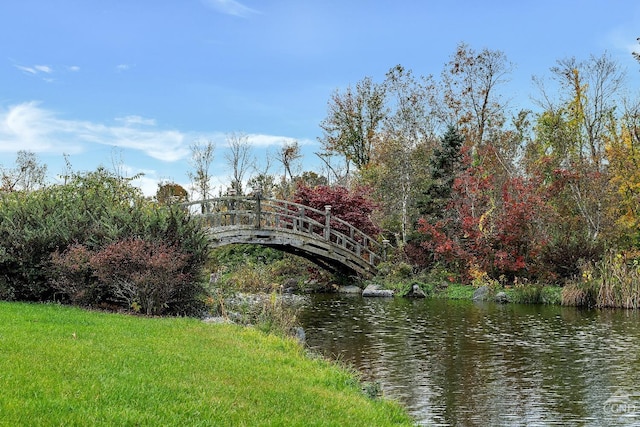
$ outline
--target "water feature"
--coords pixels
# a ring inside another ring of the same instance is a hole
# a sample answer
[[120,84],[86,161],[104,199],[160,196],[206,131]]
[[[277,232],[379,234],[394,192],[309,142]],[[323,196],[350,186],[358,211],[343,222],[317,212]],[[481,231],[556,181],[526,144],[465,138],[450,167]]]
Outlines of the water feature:
[[378,383],[385,396],[401,402],[421,425],[448,426],[613,426],[640,425],[640,314],[622,310],[588,310],[557,306],[480,304],[467,301],[390,299],[319,295],[314,297],[300,315],[309,347],[323,354],[336,358],[359,369],[364,380]]

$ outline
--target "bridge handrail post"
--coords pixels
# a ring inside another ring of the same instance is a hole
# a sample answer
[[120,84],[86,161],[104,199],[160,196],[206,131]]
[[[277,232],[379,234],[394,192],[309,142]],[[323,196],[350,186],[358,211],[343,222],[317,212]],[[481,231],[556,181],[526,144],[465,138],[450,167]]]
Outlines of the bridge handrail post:
[[295,220],[295,224],[294,231],[300,231],[300,232],[304,231],[304,225],[305,211],[304,207],[300,206],[298,208],[298,219]]
[[235,203],[235,198],[237,193],[235,188],[232,188],[228,190],[228,195],[231,197],[229,201],[229,205],[230,217],[231,225],[235,225],[236,216],[235,209],[236,208]]
[[260,230],[261,226],[261,191],[257,190],[255,194],[256,202],[256,213],[255,228]]
[[382,253],[383,262],[386,262],[387,260],[387,249],[390,243],[390,241],[386,239],[385,238],[382,242],[383,246],[383,255]]
[[330,205],[326,205],[324,206],[325,212],[325,222],[324,235],[324,239],[328,241],[330,240],[331,230],[331,212],[332,206]]

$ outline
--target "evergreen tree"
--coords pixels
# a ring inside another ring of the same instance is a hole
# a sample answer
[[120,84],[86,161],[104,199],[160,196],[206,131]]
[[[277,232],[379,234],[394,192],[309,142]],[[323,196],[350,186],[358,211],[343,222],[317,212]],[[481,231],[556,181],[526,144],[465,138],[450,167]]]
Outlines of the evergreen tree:
[[418,203],[421,216],[429,221],[433,221],[442,218],[451,196],[451,192],[454,181],[461,167],[461,149],[464,141],[463,137],[454,126],[450,125],[440,141],[440,145],[434,151],[430,161],[430,168],[431,182],[423,193],[423,197]]

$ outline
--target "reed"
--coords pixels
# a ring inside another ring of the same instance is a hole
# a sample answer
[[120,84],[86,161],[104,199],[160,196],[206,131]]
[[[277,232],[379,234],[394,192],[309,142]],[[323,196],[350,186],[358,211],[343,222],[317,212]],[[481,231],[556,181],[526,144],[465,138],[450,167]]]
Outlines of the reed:
[[609,252],[598,263],[587,263],[581,266],[581,279],[568,283],[562,291],[562,305],[604,308],[617,308],[636,309],[640,308],[640,264],[635,256],[629,253]]
[[562,289],[561,298],[561,304],[565,306],[588,307],[593,307],[597,305],[598,291],[599,287],[596,283],[592,282],[570,282]]
[[636,309],[640,307],[640,266],[637,259],[630,259],[625,253],[608,253],[598,265],[598,274],[600,278],[600,285],[597,300],[597,307],[612,307],[632,309]]

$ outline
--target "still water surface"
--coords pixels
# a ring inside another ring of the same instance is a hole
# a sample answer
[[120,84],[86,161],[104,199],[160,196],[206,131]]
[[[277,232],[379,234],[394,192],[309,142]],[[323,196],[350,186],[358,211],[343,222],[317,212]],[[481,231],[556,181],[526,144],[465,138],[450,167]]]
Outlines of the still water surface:
[[443,300],[420,300],[327,296],[314,296],[300,315],[308,343],[312,349],[350,364],[363,373],[364,380],[378,382],[385,396],[401,402],[421,425],[450,426],[640,426],[640,317],[637,312],[618,310],[584,310],[566,307],[483,303]]

